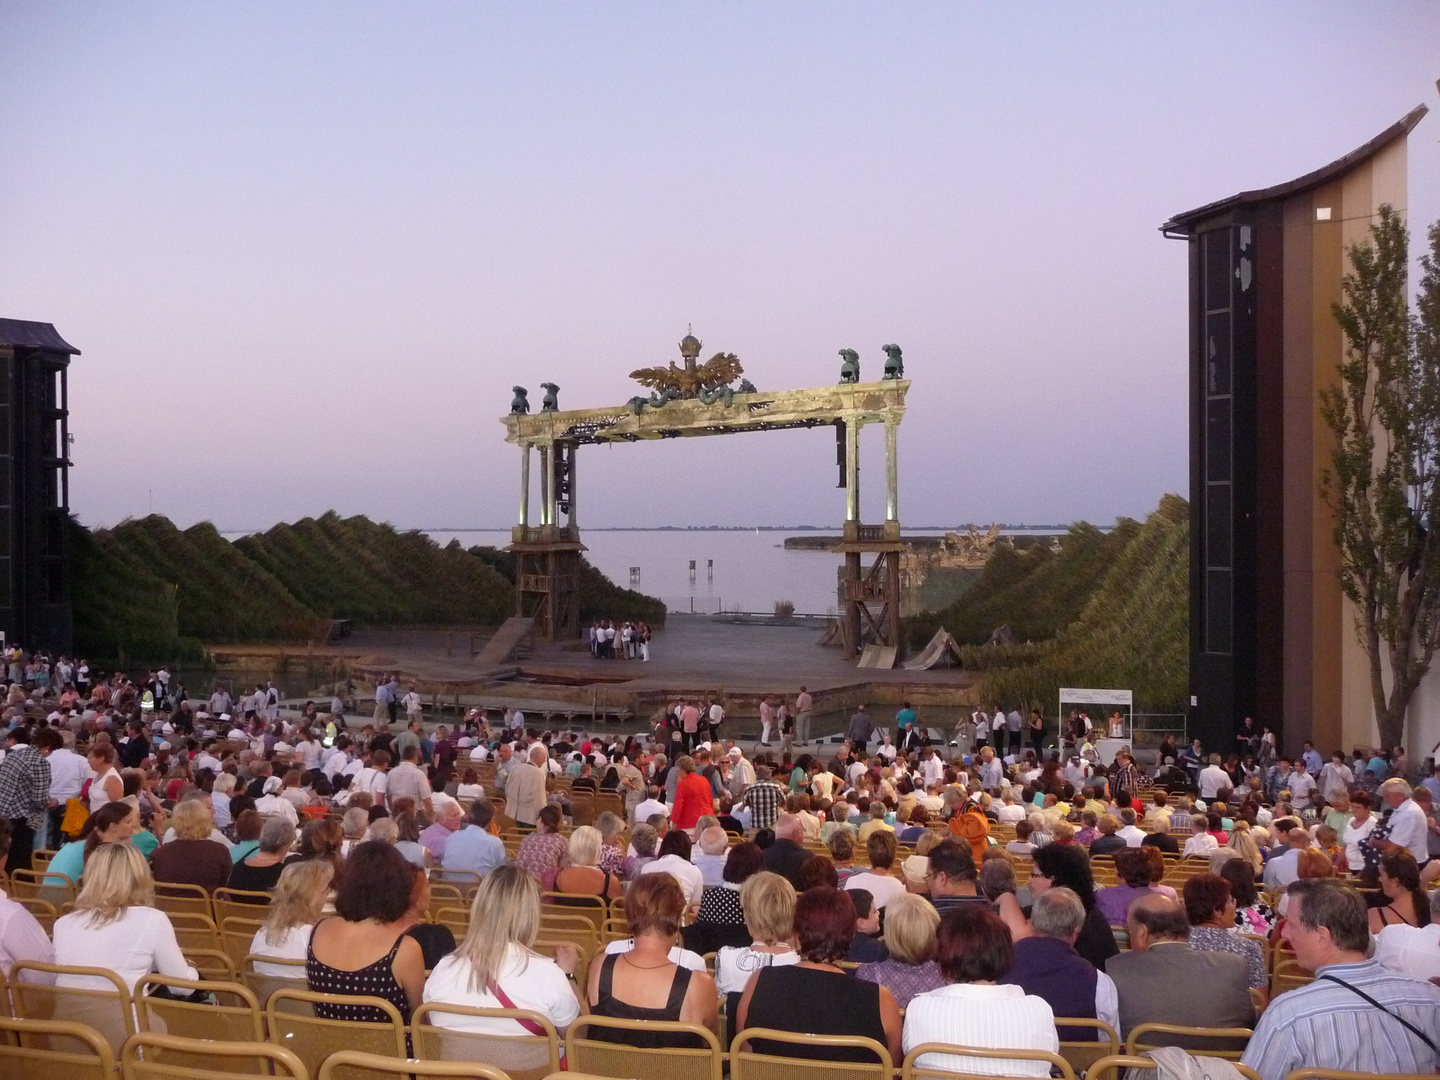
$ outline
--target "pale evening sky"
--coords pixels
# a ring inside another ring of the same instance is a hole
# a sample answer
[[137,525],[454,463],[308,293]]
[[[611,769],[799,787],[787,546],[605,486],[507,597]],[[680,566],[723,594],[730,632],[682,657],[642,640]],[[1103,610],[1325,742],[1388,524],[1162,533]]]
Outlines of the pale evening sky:
[[[1409,142],[1412,245],[1440,215],[1440,6],[1434,3],[918,4],[9,3],[0,8],[0,238],[0,316],[48,321],[84,353],[71,366],[72,508],[91,526],[148,512],[243,529],[335,509],[414,527],[508,526],[515,515],[518,458],[499,425],[514,384],[560,383],[562,408],[619,404],[638,391],[627,372],[671,360],[689,323],[711,352],[735,351],[762,390],[833,383],[842,346],[859,350],[866,377],[879,377],[882,343],[901,343],[914,384],[901,434],[901,521],[910,523],[1107,521],[1148,512],[1166,491],[1186,492],[1185,247],[1156,231],[1169,214],[1310,171],[1366,141],[1422,101],[1433,110]],[[828,430],[581,450],[581,525],[838,523],[844,514]],[[880,430],[866,430],[864,515],[882,517]]]

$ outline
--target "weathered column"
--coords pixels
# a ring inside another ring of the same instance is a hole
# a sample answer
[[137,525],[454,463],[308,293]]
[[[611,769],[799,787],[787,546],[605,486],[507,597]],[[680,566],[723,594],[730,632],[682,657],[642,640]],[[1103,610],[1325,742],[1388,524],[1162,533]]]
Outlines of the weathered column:
[[577,502],[578,494],[577,471],[578,443],[572,443],[569,448],[567,454],[569,469],[569,508],[567,518],[567,524],[573,528],[577,525]]
[[521,442],[520,485],[519,523],[520,527],[529,527],[529,512],[530,464],[530,445]]
[[886,522],[898,522],[898,461],[897,457],[898,447],[898,421],[888,416],[884,421],[885,435],[886,467],[886,482],[887,486],[886,499]]
[[846,418],[846,522],[859,522],[859,435],[861,422],[858,417]]
[[538,447],[541,479],[540,488],[540,527],[553,525],[553,454],[551,445],[542,443]]

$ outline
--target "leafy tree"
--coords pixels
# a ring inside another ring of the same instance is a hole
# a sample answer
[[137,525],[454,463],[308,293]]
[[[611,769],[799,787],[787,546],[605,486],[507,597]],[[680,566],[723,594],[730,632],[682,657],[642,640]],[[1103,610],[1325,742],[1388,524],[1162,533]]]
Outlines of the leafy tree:
[[1407,311],[1408,230],[1389,204],[1382,206],[1368,240],[1349,247],[1350,270],[1342,280],[1343,302],[1331,306],[1346,341],[1337,384],[1321,389],[1321,415],[1335,438],[1330,467],[1322,476],[1322,491],[1335,516],[1334,539],[1341,556],[1339,578],[1343,593],[1357,607],[1356,630],[1368,658],[1372,703],[1382,742],[1388,747],[1402,743],[1407,709],[1440,644],[1440,486],[1440,222],[1429,229],[1430,250],[1420,261],[1422,272],[1415,312]]

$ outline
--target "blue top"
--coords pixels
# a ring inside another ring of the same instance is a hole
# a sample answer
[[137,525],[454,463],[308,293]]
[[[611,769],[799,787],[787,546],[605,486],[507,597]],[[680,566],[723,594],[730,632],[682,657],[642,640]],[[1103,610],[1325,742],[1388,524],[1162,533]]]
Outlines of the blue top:
[[[85,842],[76,840],[68,842],[61,847],[48,865],[47,870],[59,874],[65,875],[73,883],[78,883],[83,872]],[[131,843],[146,856],[159,844],[153,835],[147,832],[141,832],[131,838]],[[143,838],[148,838],[149,844],[136,843]],[[52,883],[58,885],[61,883],[57,880]],[[47,880],[44,884],[53,884]]]
[[908,729],[916,723],[917,715],[913,709],[901,709],[896,715],[897,726],[902,732]]
[[258,851],[260,845],[258,840],[239,841],[230,848],[230,856],[233,864],[238,863]]
[[503,841],[472,824],[467,824],[464,828],[452,834],[446,843],[442,864],[443,869],[470,871],[484,875],[506,863],[507,859]]

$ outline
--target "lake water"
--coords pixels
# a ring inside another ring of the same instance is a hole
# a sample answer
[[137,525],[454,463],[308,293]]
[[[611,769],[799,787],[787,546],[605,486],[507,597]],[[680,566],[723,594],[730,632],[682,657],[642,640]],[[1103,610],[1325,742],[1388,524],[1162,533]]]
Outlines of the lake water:
[[[581,531],[589,561],[621,587],[631,586],[630,567],[639,567],[639,578],[633,587],[664,600],[671,611],[710,612],[724,610],[770,613],[778,600],[792,601],[798,614],[834,614],[837,609],[837,572],[843,557],[829,552],[786,550],[783,546],[786,535],[805,535],[778,531]],[[455,538],[465,547],[480,545],[504,547],[511,541],[509,531],[428,532],[441,545]],[[943,535],[943,530],[911,533],[911,535]],[[693,578],[688,567],[691,561],[696,564]]]

